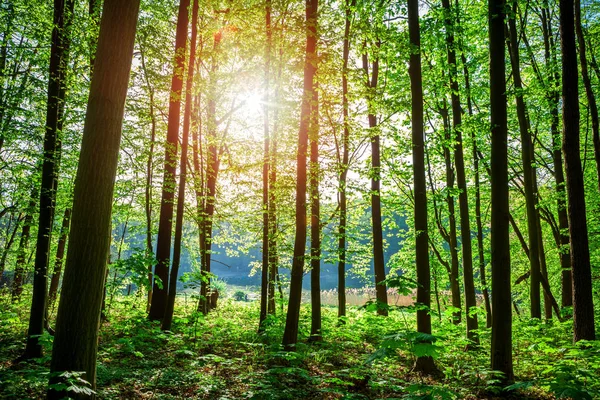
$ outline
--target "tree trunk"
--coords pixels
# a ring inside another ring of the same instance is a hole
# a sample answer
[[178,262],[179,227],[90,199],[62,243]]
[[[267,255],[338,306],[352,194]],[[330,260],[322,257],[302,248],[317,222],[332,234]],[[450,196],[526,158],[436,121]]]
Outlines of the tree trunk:
[[[529,118],[523,96],[523,88],[520,71],[520,64],[515,17],[510,17],[508,23],[508,46],[510,55],[513,79],[514,83],[517,114],[519,123],[524,184],[524,188],[526,204],[528,229],[529,257],[531,273],[530,284],[530,312],[531,318],[541,318],[541,307],[540,284],[541,277],[539,241],[537,232],[538,216],[536,208],[536,199],[537,193],[534,192],[534,179],[532,163],[533,147],[529,123]],[[517,3],[513,2],[512,11],[515,16],[517,12]]]
[[[0,288],[3,287],[1,283],[5,268],[7,258],[11,248],[13,244],[22,219],[22,214],[18,214],[15,219],[12,215],[11,217],[8,224],[7,223],[6,239],[4,247],[0,261]],[[14,219],[14,226],[11,226],[13,221]],[[12,229],[12,233],[8,233],[11,231]]]
[[23,223],[19,245],[17,252],[16,262],[13,279],[11,290],[11,299],[13,303],[21,297],[26,260],[26,255],[29,245],[31,227],[34,222],[33,217],[36,207],[37,191],[35,188],[32,192],[26,213]]
[[505,66],[505,37],[504,33],[505,15],[505,0],[488,0],[489,41],[490,61],[490,98],[492,151],[491,156],[491,253],[492,275],[492,330],[491,353],[491,369],[504,373],[501,380],[505,382],[513,381],[512,341],[511,284],[509,221],[509,197],[507,151],[507,108]]
[[[190,0],[180,0],[177,23],[175,51],[170,95],[167,134],[167,140],[165,144],[165,162],[157,242],[155,276],[152,299],[149,314],[149,320],[160,320],[164,317],[167,304],[167,293],[169,282],[169,269],[171,250],[172,225],[176,179],[176,173],[181,107],[181,98],[186,57],[186,48],[188,32],[188,9]],[[163,282],[160,286],[156,283],[156,276]]]
[[311,271],[311,341],[322,341],[321,326],[321,289],[320,285],[321,265],[321,233],[320,200],[319,185],[320,179],[319,156],[319,127],[318,82],[314,82],[313,86],[311,104],[310,126],[309,130],[310,152],[310,165],[309,169],[310,177],[310,197],[311,217],[310,221],[311,231],[310,237]]
[[580,155],[579,124],[580,119],[578,97],[578,74],[575,41],[574,4],[573,0],[559,0],[562,62],[562,91],[563,149],[567,190],[570,244],[572,273],[573,301],[573,337],[574,341],[595,339],[594,315],[591,272],[586,215],[584,184]]
[[183,230],[183,221],[185,201],[185,195],[188,160],[188,147],[193,97],[192,94],[195,65],[196,42],[197,32],[198,8],[198,0],[193,0],[193,7],[191,24],[192,28],[187,80],[186,85],[186,94],[181,151],[180,168],[180,176],[177,203],[173,256],[173,260],[170,273],[167,301],[164,317],[161,326],[161,330],[171,330],[175,302],[177,289],[178,276],[181,257],[181,245]]
[[71,212],[71,208],[67,207],[64,212],[56,254],[54,268],[51,280],[48,297],[48,310],[52,307],[57,296],[59,283],[61,275],[64,255],[66,247],[70,224]]
[[347,240],[346,236],[347,224],[347,175],[349,167],[349,139],[350,135],[349,120],[348,79],[348,66],[350,43],[350,31],[352,23],[353,13],[352,7],[354,6],[356,0],[345,0],[345,23],[343,45],[342,86],[343,131],[342,146],[342,156],[339,177],[339,200],[340,218],[338,230],[338,307],[338,317],[346,317],[346,259],[347,253],[346,244]]
[[297,342],[303,273],[305,259],[306,239],[307,235],[306,222],[307,203],[306,199],[307,179],[307,152],[308,146],[312,93],[314,89],[314,78],[317,68],[316,45],[318,0],[306,0],[306,46],[304,68],[304,82],[298,139],[297,160],[296,196],[295,217],[295,237],[292,264],[288,307],[282,343],[287,350],[293,350]]
[[269,198],[269,180],[270,158],[269,117],[269,84],[271,47],[272,38],[271,25],[271,0],[265,0],[265,22],[266,38],[265,55],[264,100],[263,115],[264,135],[263,178],[263,201],[262,208],[263,226],[262,249],[261,293],[260,305],[259,328],[259,332],[264,326],[264,322],[266,319],[268,310],[270,278],[269,245],[270,241],[269,236],[270,223]]
[[459,94],[456,52],[455,53],[454,21],[449,0],[443,0],[442,4],[446,12],[446,33],[450,82],[453,126],[454,134],[454,154],[457,182],[457,187],[459,191],[459,200],[460,222],[462,255],[467,327],[467,338],[477,344],[479,340],[476,334],[478,327],[477,315],[471,312],[476,306],[475,286],[474,286],[472,253],[468,198],[464,162],[462,131],[462,111]]
[[[94,69],[84,127],[83,138],[74,193],[72,221],[61,296],[59,304],[51,363],[51,384],[62,383],[58,374],[65,371],[86,371],[82,377],[95,389],[97,344],[102,292],[105,279],[106,259],[109,249],[109,239],[114,182],[116,173],[125,101],[128,85],[139,5],[139,1],[105,0]],[[48,399],[58,399],[74,393],[54,389],[48,392]],[[90,398],[80,395],[75,398]]]
[[[418,0],[408,0],[408,20],[410,44],[415,51],[410,52],[409,72],[411,84],[411,113],[414,185],[414,225],[416,240],[415,245],[418,288],[417,289],[417,303],[425,308],[417,310],[417,331],[426,334],[431,334],[430,300],[430,271],[428,245],[427,210],[427,196],[425,174],[424,143],[423,114],[423,95],[421,65],[419,17]],[[437,371],[433,358],[429,356],[423,356],[416,359],[415,370],[427,374],[431,374]]]
[[[375,288],[378,314],[384,316],[388,316],[388,310],[387,291],[385,283],[385,266],[383,244],[382,213],[381,208],[380,189],[381,181],[380,140],[379,129],[374,109],[375,93],[378,85],[379,71],[379,58],[376,56],[372,64],[372,71],[370,79],[369,75],[367,53],[363,54],[363,67],[366,77],[368,112],[368,116],[371,146],[371,206],[372,228],[373,250],[373,264],[375,279]],[[376,42],[377,50],[381,45],[381,40],[378,38]]]
[[65,59],[68,55],[69,41],[69,28],[73,18],[74,0],[54,0],[54,27],[52,33],[52,41],[50,59],[47,108],[44,143],[40,197],[40,209],[34,267],[33,293],[26,346],[22,359],[38,358],[42,356],[42,348],[38,341],[39,336],[43,333],[47,298],[47,279],[56,190],[58,170],[57,164],[60,157],[59,132],[65,93],[64,85],[65,67]]

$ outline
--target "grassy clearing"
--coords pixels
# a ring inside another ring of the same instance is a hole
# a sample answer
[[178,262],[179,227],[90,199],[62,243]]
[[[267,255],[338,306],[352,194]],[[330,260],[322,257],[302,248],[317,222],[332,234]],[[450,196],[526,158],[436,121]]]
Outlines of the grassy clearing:
[[[310,321],[309,306],[302,307],[300,341],[296,352],[283,352],[280,345],[284,322],[282,314],[271,319],[264,335],[257,335],[258,303],[224,299],[216,310],[206,317],[191,312],[196,307],[190,299],[180,295],[173,332],[161,332],[158,325],[147,321],[142,299],[131,296],[116,298],[109,313],[109,321],[101,326],[98,356],[98,394],[100,399],[369,399],[403,398],[408,399],[479,399],[503,396],[516,399],[549,399],[557,397],[600,398],[600,352],[598,346],[584,348],[571,345],[568,324],[515,321],[515,364],[518,383],[511,393],[493,387],[495,376],[489,369],[489,330],[481,330],[482,347],[474,351],[464,351],[463,328],[434,319],[434,330],[437,340],[430,348],[418,349],[413,341],[414,315],[409,308],[393,310],[388,318],[383,318],[364,308],[350,307],[346,324],[338,325],[335,308],[325,307],[323,311],[323,343],[307,344]],[[35,399],[44,397],[49,363],[48,356],[31,363],[16,364],[12,362],[23,348],[27,319],[25,303],[11,306],[3,296],[0,300],[0,398]],[[415,356],[420,350],[435,355],[441,373],[435,378],[422,377],[411,371]],[[45,354],[50,355],[51,336],[44,336]]]

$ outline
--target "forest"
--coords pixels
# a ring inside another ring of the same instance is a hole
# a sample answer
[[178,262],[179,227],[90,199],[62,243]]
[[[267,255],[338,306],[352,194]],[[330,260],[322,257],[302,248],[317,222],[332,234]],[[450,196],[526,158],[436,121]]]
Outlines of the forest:
[[600,399],[600,178],[600,63],[600,1],[585,0],[0,0],[0,399]]

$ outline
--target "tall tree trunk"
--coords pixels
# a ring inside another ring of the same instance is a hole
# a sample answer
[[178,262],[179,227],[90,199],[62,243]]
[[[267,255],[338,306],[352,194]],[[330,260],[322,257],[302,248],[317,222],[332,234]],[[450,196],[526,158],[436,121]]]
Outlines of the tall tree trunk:
[[319,185],[320,179],[319,156],[319,131],[318,80],[313,86],[311,105],[311,121],[309,130],[310,152],[310,165],[309,169],[310,177],[310,189],[311,229],[310,239],[311,271],[311,341],[322,341],[321,324],[321,288],[320,284],[321,266],[321,233],[320,200]]
[[289,350],[294,349],[297,342],[302,285],[307,233],[306,226],[306,219],[307,203],[306,199],[307,179],[307,154],[309,134],[312,92],[314,91],[314,77],[316,73],[317,65],[316,48],[318,0],[306,0],[306,46],[304,68],[304,82],[298,139],[297,160],[296,198],[295,217],[295,236],[291,275],[289,300],[284,333],[282,342],[284,347]]
[[[529,258],[531,274],[530,279],[530,312],[531,318],[541,318],[541,307],[540,284],[541,277],[539,241],[537,232],[538,218],[536,207],[536,199],[537,193],[534,192],[534,179],[532,163],[533,147],[530,130],[529,119],[525,102],[523,96],[523,88],[520,71],[520,63],[515,16],[508,19],[508,45],[510,56],[515,93],[517,115],[519,123],[524,186],[526,204],[528,228],[528,241],[530,254]],[[513,15],[517,15],[517,3],[513,2],[512,9]]]
[[[156,118],[154,106],[154,89],[150,82],[145,62],[145,58],[143,49],[140,50],[141,63],[149,94],[149,110],[151,122],[151,132],[150,145],[146,167],[145,204],[144,202],[146,221],[146,251],[148,255],[153,254],[152,235],[152,193],[153,171],[154,163],[153,163],[155,140],[156,142]],[[153,290],[153,276],[152,272],[153,266],[151,263],[148,267],[148,292],[147,297],[146,312],[149,312],[152,300]]]
[[581,9],[580,0],[574,0],[575,28],[578,44],[582,78],[586,94],[592,125],[592,138],[594,149],[594,154],[597,170],[598,187],[600,191],[600,129],[597,102],[594,95],[588,70],[588,65],[586,53],[586,46],[581,19]]
[[569,227],[573,289],[573,337],[574,341],[595,339],[594,315],[591,272],[586,215],[584,184],[580,155],[579,124],[580,119],[578,97],[578,72],[575,42],[575,31],[574,0],[559,0],[562,62],[562,94],[563,144],[568,204]]
[[542,32],[544,39],[544,50],[546,67],[550,71],[546,96],[550,110],[551,118],[552,154],[554,168],[555,186],[559,231],[559,239],[557,243],[559,251],[561,270],[561,307],[570,307],[572,303],[572,283],[568,228],[568,222],[565,187],[561,146],[561,137],[559,131],[559,107],[560,91],[559,84],[560,80],[558,64],[556,53],[549,8],[543,7],[541,13]]
[[491,369],[504,373],[501,380],[508,382],[513,380],[512,341],[511,284],[509,226],[509,196],[507,150],[507,107],[505,67],[505,0],[488,0],[489,43],[490,61],[490,90],[491,136],[492,147],[491,156],[491,253],[492,275],[492,330],[491,353]]
[[[369,79],[369,71],[367,55],[366,52],[363,56],[363,67],[366,77],[368,111],[369,131],[371,146],[371,206],[372,228],[373,250],[373,264],[375,279],[375,285],[377,305],[377,311],[379,315],[387,316],[388,312],[387,289],[385,283],[385,267],[383,243],[382,215],[381,206],[381,181],[380,140],[379,129],[374,109],[375,93],[378,85],[379,73],[379,60],[377,55],[373,61],[371,77]],[[378,38],[375,43],[378,50],[381,45],[381,40]]]
[[67,58],[70,38],[68,31],[73,18],[74,0],[54,0],[54,27],[52,33],[52,41],[50,59],[46,124],[44,143],[40,199],[40,209],[34,267],[33,293],[26,346],[22,359],[40,358],[42,354],[42,348],[38,341],[39,336],[43,333],[47,296],[47,279],[56,190],[58,170],[57,164],[60,157],[59,140],[65,91],[64,87],[65,71],[65,58]]
[[[471,130],[473,164],[475,184],[475,215],[477,230],[477,241],[478,261],[481,289],[484,299],[486,314],[486,327],[491,329],[492,323],[492,314],[491,305],[486,276],[486,267],[483,240],[483,230],[481,212],[481,198],[478,149],[477,140],[475,134],[475,130]],[[467,98],[467,103],[469,116],[473,116],[473,111],[471,97],[469,73],[465,55],[461,53]]]
[[[410,53],[409,71],[411,86],[411,112],[413,169],[414,177],[414,225],[416,240],[415,245],[418,288],[417,289],[417,304],[424,306],[417,311],[417,331],[426,334],[431,334],[430,300],[430,288],[431,284],[428,245],[427,210],[427,196],[425,174],[424,143],[423,114],[423,94],[421,64],[419,14],[418,0],[408,0],[408,20],[410,45],[415,50]],[[422,356],[417,358],[415,370],[429,374],[437,371],[433,358],[429,356]]]
[[181,257],[181,246],[183,231],[183,222],[188,159],[188,148],[189,136],[193,98],[193,83],[195,67],[196,40],[197,34],[198,8],[198,0],[193,0],[193,6],[192,10],[190,51],[186,87],[186,94],[181,151],[180,168],[180,176],[178,192],[174,240],[173,249],[173,260],[170,273],[167,301],[164,317],[161,326],[161,330],[171,330],[175,302],[177,289],[178,276]]
[[[74,192],[72,221],[62,291],[59,304],[51,363],[51,383],[63,383],[58,375],[65,371],[86,371],[82,377],[95,389],[97,343],[100,313],[108,250],[114,182],[116,173],[125,101],[128,85],[139,5],[139,1],[105,0],[93,76],[90,89],[81,150]],[[74,393],[63,390],[57,390],[55,385],[48,393],[48,399],[58,399]],[[90,398],[79,394],[76,398]]]
[[263,226],[262,249],[261,297],[259,323],[259,330],[263,329],[268,311],[268,301],[270,281],[269,245],[270,216],[269,205],[269,180],[270,158],[269,116],[269,108],[268,104],[269,96],[269,83],[272,36],[271,27],[271,0],[265,0],[265,24],[266,38],[265,55],[264,100],[263,112],[264,140],[263,173],[263,201],[262,206]]
[[[454,170],[451,159],[450,145],[445,145],[443,149],[446,177],[446,201],[448,209],[449,231],[446,236],[451,256],[451,267],[449,276],[452,296],[452,306],[456,309],[453,313],[453,323],[458,325],[461,321],[461,299],[459,279],[459,266],[456,221],[455,215],[454,186]],[[444,139],[447,143],[451,143],[452,139],[450,130],[447,106],[444,100],[444,105],[441,111],[444,129]]]
[[[149,315],[149,320],[160,320],[164,317],[167,304],[167,293],[169,282],[169,269],[171,250],[172,225],[176,179],[177,158],[181,107],[181,98],[186,57],[186,49],[188,33],[188,8],[191,0],[181,0],[179,7],[176,32],[176,39],[169,105],[169,111],[167,133],[167,140],[165,144],[165,161],[158,232],[156,256],[157,262],[155,269],[155,279],[153,287],[153,292]],[[159,285],[156,280],[157,276],[163,283]]]
[[349,139],[350,135],[349,118],[348,83],[348,67],[350,43],[350,31],[352,23],[353,13],[352,7],[354,6],[356,0],[345,0],[345,23],[343,45],[342,86],[343,137],[342,140],[342,156],[339,177],[339,200],[340,218],[338,232],[338,317],[346,317],[346,280],[345,275],[346,271],[347,241],[346,233],[347,227],[347,175],[349,167]]
[[442,4],[446,12],[446,21],[448,58],[450,80],[451,98],[454,136],[454,154],[457,182],[457,187],[459,191],[459,202],[463,272],[467,327],[467,337],[476,344],[479,342],[476,332],[478,328],[477,315],[472,312],[476,306],[475,286],[474,286],[472,253],[468,198],[464,162],[462,131],[462,111],[459,94],[457,64],[454,31],[454,20],[449,0],[443,0]]
[[58,243],[55,259],[54,269],[52,274],[48,297],[48,309],[52,308],[58,292],[58,288],[62,270],[63,260],[67,242],[71,215],[71,208],[67,207],[64,212]]

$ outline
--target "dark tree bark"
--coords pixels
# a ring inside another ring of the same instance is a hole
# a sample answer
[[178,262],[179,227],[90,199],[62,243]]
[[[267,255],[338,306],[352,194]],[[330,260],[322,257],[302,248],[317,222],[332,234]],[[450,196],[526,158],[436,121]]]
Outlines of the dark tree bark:
[[[492,316],[491,305],[486,276],[486,267],[483,240],[483,228],[482,223],[480,179],[478,149],[477,141],[474,130],[471,130],[473,164],[475,185],[475,215],[477,230],[477,241],[478,261],[481,289],[483,295],[486,312],[486,327],[491,329],[492,321]],[[461,54],[467,99],[467,104],[469,116],[473,116],[473,111],[471,97],[469,73],[465,55]]]
[[183,222],[188,161],[188,147],[193,97],[192,95],[195,66],[196,41],[197,33],[198,9],[198,0],[193,0],[193,6],[192,10],[190,51],[186,87],[186,99],[184,115],[182,145],[181,144],[180,176],[178,192],[175,229],[175,234],[173,247],[173,260],[170,273],[167,301],[164,317],[161,326],[161,330],[171,330],[175,302],[177,289],[178,276],[181,257],[181,246],[183,231]]
[[319,156],[319,129],[318,82],[315,82],[313,86],[311,104],[311,119],[309,131],[310,151],[310,189],[311,229],[310,237],[311,291],[311,341],[322,341],[321,326],[321,290],[320,286],[321,264],[321,233],[320,200],[319,185],[320,179]]
[[40,212],[38,222],[37,240],[34,265],[34,273],[33,292],[26,346],[22,359],[40,358],[42,354],[42,348],[38,341],[39,336],[43,333],[47,298],[47,279],[52,228],[53,222],[58,170],[58,161],[60,157],[60,132],[63,106],[65,95],[64,83],[65,73],[65,59],[68,55],[69,41],[69,29],[73,16],[74,0],[54,0],[54,27],[52,33],[52,39],[50,59],[46,124],[44,143],[40,197]]
[[[188,8],[191,0],[181,0],[179,7],[176,32],[176,38],[169,110],[167,133],[167,140],[165,144],[165,161],[157,242],[155,276],[152,299],[149,314],[149,320],[160,320],[164,317],[167,304],[167,293],[169,282],[169,268],[171,252],[172,225],[176,179],[177,158],[181,107],[181,98],[186,57],[186,49],[188,33]],[[162,281],[161,285],[157,285],[156,276]]]
[[348,65],[350,45],[350,31],[352,23],[353,13],[352,8],[355,3],[355,0],[345,0],[345,23],[343,45],[342,86],[343,133],[342,142],[342,153],[339,177],[339,200],[340,218],[338,230],[338,307],[338,317],[346,317],[346,280],[345,275],[346,271],[347,241],[346,233],[347,227],[347,176],[349,165],[349,140],[350,136],[349,117],[348,84]]
[[284,347],[289,350],[293,350],[297,342],[302,285],[307,233],[306,224],[307,203],[306,199],[307,181],[307,155],[309,135],[312,93],[315,89],[314,84],[314,78],[317,68],[316,45],[318,0],[306,0],[306,46],[304,68],[304,81],[299,130],[298,138],[295,221],[295,236],[291,274],[289,300],[284,333],[282,342]]
[[454,133],[454,156],[456,169],[457,185],[459,191],[459,200],[460,222],[463,274],[465,297],[465,304],[467,327],[467,338],[477,344],[479,340],[476,334],[478,327],[477,315],[471,312],[476,306],[476,300],[473,273],[473,262],[467,186],[465,174],[462,132],[462,111],[459,94],[457,64],[455,46],[454,26],[455,24],[449,0],[443,0],[442,4],[446,12],[445,20],[451,95],[453,129]]
[[[109,239],[113,193],[119,151],[125,99],[127,91],[139,5],[139,1],[105,0],[93,76],[90,89],[81,150],[74,192],[72,221],[62,291],[59,304],[51,363],[51,383],[59,382],[58,374],[64,371],[85,371],[83,378],[95,388],[97,343],[100,312],[106,267],[106,259],[109,249]],[[58,399],[68,395],[73,396],[72,392],[49,390],[48,399]]]
[[[149,76],[146,68],[144,52],[140,45],[140,57],[149,95],[149,111],[151,122],[151,132],[150,145],[146,167],[145,204],[144,202],[146,221],[146,250],[148,255],[153,254],[152,235],[152,193],[154,148],[156,140],[156,125],[157,125],[154,102],[154,89],[150,82]],[[146,311],[149,312],[151,304],[153,292],[153,276],[152,272],[153,264],[148,265],[148,289]]]
[[265,0],[265,21],[266,39],[265,54],[264,101],[263,114],[264,133],[263,182],[263,199],[262,210],[263,222],[262,255],[261,290],[259,325],[259,332],[264,326],[264,322],[267,316],[268,310],[270,278],[269,245],[270,241],[269,234],[270,227],[269,194],[270,152],[269,121],[269,108],[268,104],[269,96],[271,46],[272,42],[271,19],[271,0]]
[[560,91],[559,86],[560,78],[550,15],[548,8],[544,7],[540,10],[544,45],[545,63],[549,71],[548,86],[546,92],[546,96],[550,109],[551,119],[552,155],[554,167],[555,186],[557,206],[558,222],[560,232],[556,244],[559,249],[559,253],[561,269],[561,307],[572,307],[572,284],[568,226],[568,222],[563,164],[561,148],[561,137],[559,131],[559,107]]
[[586,46],[581,19],[581,9],[580,0],[574,0],[575,28],[579,50],[579,55],[581,70],[582,81],[583,81],[589,109],[592,125],[592,138],[594,150],[594,154],[597,170],[598,187],[600,191],[600,129],[597,102],[594,95],[588,70],[588,63],[586,53]]
[[[375,278],[375,285],[377,305],[377,311],[379,315],[387,316],[388,312],[387,289],[385,283],[385,267],[383,243],[382,215],[381,206],[381,174],[380,137],[378,124],[374,109],[375,93],[377,89],[379,77],[379,60],[377,55],[372,63],[372,70],[370,79],[369,77],[369,66],[367,54],[363,53],[363,67],[366,77],[368,112],[368,117],[371,139],[371,206],[372,228],[373,250],[373,266]],[[378,38],[375,45],[379,49],[382,41]]]
[[587,228],[584,183],[580,155],[579,124],[580,119],[578,97],[578,71],[575,38],[574,0],[559,0],[562,62],[562,92],[563,148],[567,191],[572,274],[573,300],[573,337],[574,341],[595,339],[594,315],[591,271]]
[[[540,284],[541,277],[540,256],[540,245],[537,232],[538,218],[536,207],[537,202],[534,190],[533,157],[533,145],[530,131],[529,118],[523,95],[523,88],[520,71],[520,58],[518,46],[515,17],[511,17],[508,21],[508,45],[510,56],[515,93],[516,107],[519,124],[524,186],[527,214],[529,258],[531,271],[530,284],[530,312],[531,318],[541,318],[541,307]],[[517,3],[513,2],[512,10],[514,16],[517,12]]]
[[67,241],[70,224],[71,212],[71,208],[67,207],[64,212],[56,253],[53,273],[51,279],[48,297],[48,310],[52,307],[57,296],[59,283],[61,275],[63,262]]
[[492,330],[491,353],[491,368],[503,373],[502,381],[508,382],[513,380],[512,344],[511,283],[509,224],[509,197],[507,151],[507,106],[505,74],[505,41],[504,28],[505,16],[505,0],[488,0],[489,41],[490,61],[490,98],[492,151],[491,156],[491,182],[492,200],[491,213],[491,253],[492,275]]
[[[431,318],[429,313],[430,303],[430,288],[431,284],[428,245],[427,210],[427,197],[425,172],[423,113],[423,94],[421,64],[419,13],[418,0],[408,0],[408,20],[410,44],[413,49],[410,56],[409,71],[411,86],[411,114],[414,185],[414,214],[416,242],[415,243],[417,278],[419,285],[417,289],[417,303],[426,308],[417,310],[417,331],[426,334],[431,334]],[[438,372],[432,357],[426,357],[418,357],[415,366],[415,370],[427,374]]]

